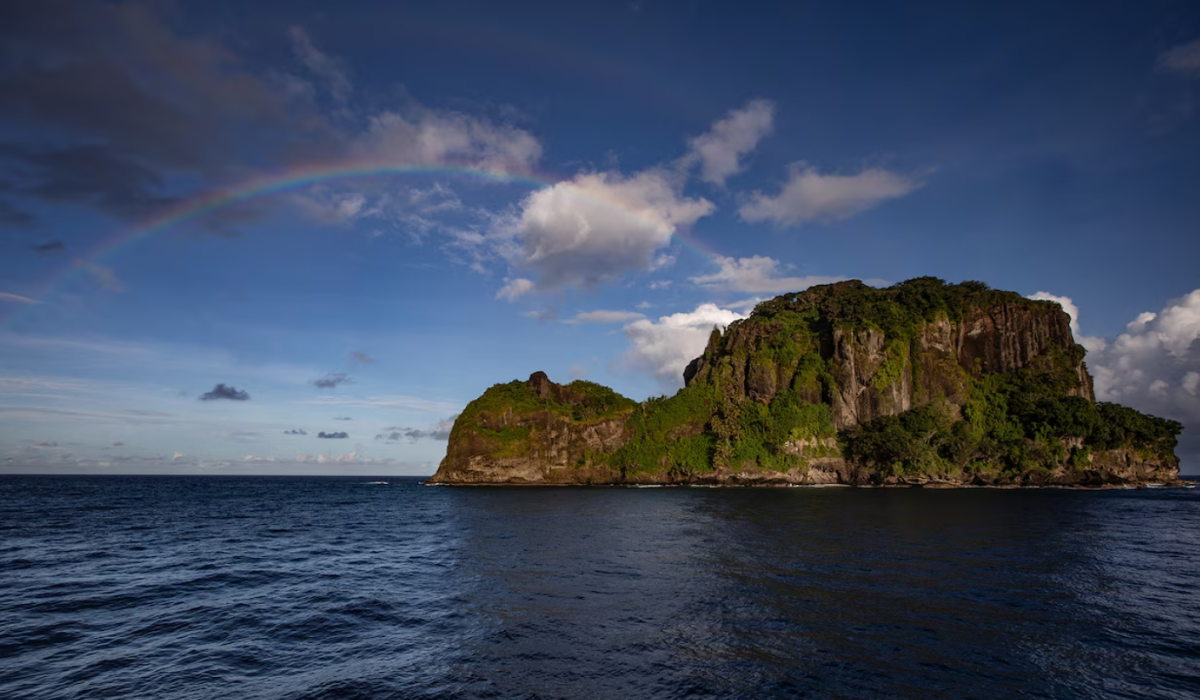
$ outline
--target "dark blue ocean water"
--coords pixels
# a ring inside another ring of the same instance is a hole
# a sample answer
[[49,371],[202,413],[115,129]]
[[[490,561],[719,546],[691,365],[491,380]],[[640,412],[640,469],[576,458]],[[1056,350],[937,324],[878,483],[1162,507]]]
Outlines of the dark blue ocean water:
[[707,697],[926,698],[1196,698],[1200,691],[1200,490],[1074,491],[775,489],[476,489],[420,487],[411,479],[380,486],[365,478],[47,477],[0,477],[0,698],[703,698]]

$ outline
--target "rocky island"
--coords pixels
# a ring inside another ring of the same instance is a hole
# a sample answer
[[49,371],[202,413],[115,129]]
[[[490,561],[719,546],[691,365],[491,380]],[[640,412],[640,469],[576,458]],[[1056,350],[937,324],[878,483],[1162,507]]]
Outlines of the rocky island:
[[820,286],[760,303],[749,317],[712,332],[705,351],[684,370],[685,387],[675,394],[638,403],[590,381],[556,384],[540,371],[527,380],[495,385],[468,405],[453,425],[446,455],[430,483],[474,485],[695,484],[733,485],[980,486],[1095,486],[1177,482],[1179,466],[1174,451],[1182,424],[1111,403],[1096,403],[1082,348],[1072,337],[1069,317],[1056,302],[1032,300],[973,281],[950,285],[937,278],[917,278],[879,290],[856,280]]

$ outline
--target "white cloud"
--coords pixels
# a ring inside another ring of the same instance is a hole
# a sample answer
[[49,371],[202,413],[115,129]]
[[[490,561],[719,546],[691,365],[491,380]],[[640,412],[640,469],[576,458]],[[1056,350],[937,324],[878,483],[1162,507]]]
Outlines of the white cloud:
[[393,165],[440,165],[454,163],[509,172],[528,172],[542,155],[542,147],[539,141],[525,130],[456,112],[433,110],[415,106],[405,112],[385,111],[370,117],[366,131],[357,138],[354,149],[359,156],[375,162]]
[[747,222],[770,221],[781,226],[798,226],[815,221],[825,222],[842,220],[872,208],[887,200],[904,196],[924,185],[918,179],[879,168],[866,169],[855,175],[821,174],[814,168],[802,163],[794,163],[788,180],[777,195],[771,196],[755,191],[739,210],[740,217]]
[[1191,42],[1174,47],[1162,53],[1159,57],[1158,65],[1161,69],[1175,72],[1196,74],[1200,75],[1200,38]]
[[622,323],[645,318],[644,314],[638,312],[614,310],[596,310],[587,312],[581,312],[565,322],[571,324],[594,323],[604,324],[605,323]]
[[1070,328],[1075,341],[1085,347],[1091,353],[1096,353],[1101,351],[1105,348],[1107,343],[1103,338],[1084,336],[1081,332],[1079,324],[1079,309],[1070,297],[1058,296],[1042,291],[1026,297],[1035,300],[1045,300],[1057,302],[1070,317]]
[[530,292],[535,288],[535,284],[530,280],[522,278],[515,278],[517,279],[508,280],[504,286],[496,293],[495,298],[509,301],[513,301],[517,298]]
[[760,140],[773,130],[774,103],[759,98],[750,102],[741,109],[731,111],[725,118],[715,123],[709,132],[689,140],[690,152],[684,159],[686,165],[699,160],[701,170],[700,177],[703,181],[723,187],[726,179],[742,170],[741,158],[754,149]]
[[536,287],[543,290],[567,287],[589,288],[633,270],[651,270],[669,263],[671,259],[656,254],[668,245],[678,227],[690,225],[713,211],[714,205],[707,200],[682,196],[679,178],[664,170],[648,170],[631,176],[613,172],[584,173],[531,194],[524,200],[512,234],[513,240],[520,244],[510,251],[510,263],[536,271]]
[[1181,421],[1187,427],[1181,437],[1181,454],[1200,458],[1200,377],[1200,288],[1183,297],[1170,301],[1159,313],[1144,312],[1128,325],[1125,331],[1100,351],[1088,354],[1087,363],[1095,377],[1096,399],[1123,403],[1145,412]]
[[326,82],[331,95],[339,102],[344,102],[352,91],[352,86],[342,62],[327,55],[316,48],[312,43],[306,32],[300,27],[295,26],[289,29],[289,36],[292,40],[293,50],[300,62],[314,74]]
[[694,311],[675,314],[661,317],[657,322],[646,319],[636,321],[624,327],[624,332],[632,345],[622,359],[628,368],[649,372],[666,388],[677,388],[683,385],[682,373],[688,363],[702,354],[714,326],[724,327],[746,316],[710,303],[698,305]]
[[784,266],[770,257],[756,255],[748,258],[737,258],[716,256],[715,260],[720,268],[719,272],[690,278],[692,282],[701,286],[724,290],[751,293],[765,293],[774,294],[801,291],[811,286],[841,281],[848,278],[837,276],[814,276],[792,277],[781,276]]

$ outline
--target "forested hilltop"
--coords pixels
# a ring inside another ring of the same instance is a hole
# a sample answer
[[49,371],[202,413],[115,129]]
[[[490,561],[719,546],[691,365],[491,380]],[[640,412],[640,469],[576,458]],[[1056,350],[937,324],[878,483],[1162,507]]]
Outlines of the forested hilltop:
[[466,407],[452,429],[447,453],[431,483],[484,484],[559,484],[652,483],[917,485],[1103,485],[1177,481],[1179,464],[1173,450],[1183,425],[1115,404],[1095,402],[1082,347],[1074,342],[1068,316],[1056,302],[1032,300],[976,282],[950,284],[927,276],[878,290],[856,280],[820,286],[760,303],[749,317],[711,335],[706,350],[684,370],[685,387],[673,396],[636,402],[585,380],[558,386],[539,371],[528,380],[495,385]]

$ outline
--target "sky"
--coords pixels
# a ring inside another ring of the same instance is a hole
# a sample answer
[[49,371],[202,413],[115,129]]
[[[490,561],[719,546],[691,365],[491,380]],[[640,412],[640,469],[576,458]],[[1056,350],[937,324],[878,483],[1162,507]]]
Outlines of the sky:
[[0,472],[292,474],[432,474],[456,413],[489,386],[544,371],[557,382],[588,378],[636,399],[674,392],[712,327],[743,318],[760,299],[846,278],[882,286],[925,274],[1058,300],[1070,314],[1100,398],[1182,421],[1183,473],[1200,472],[1200,6],[1193,2],[636,2],[74,2],[45,0],[0,7]]

